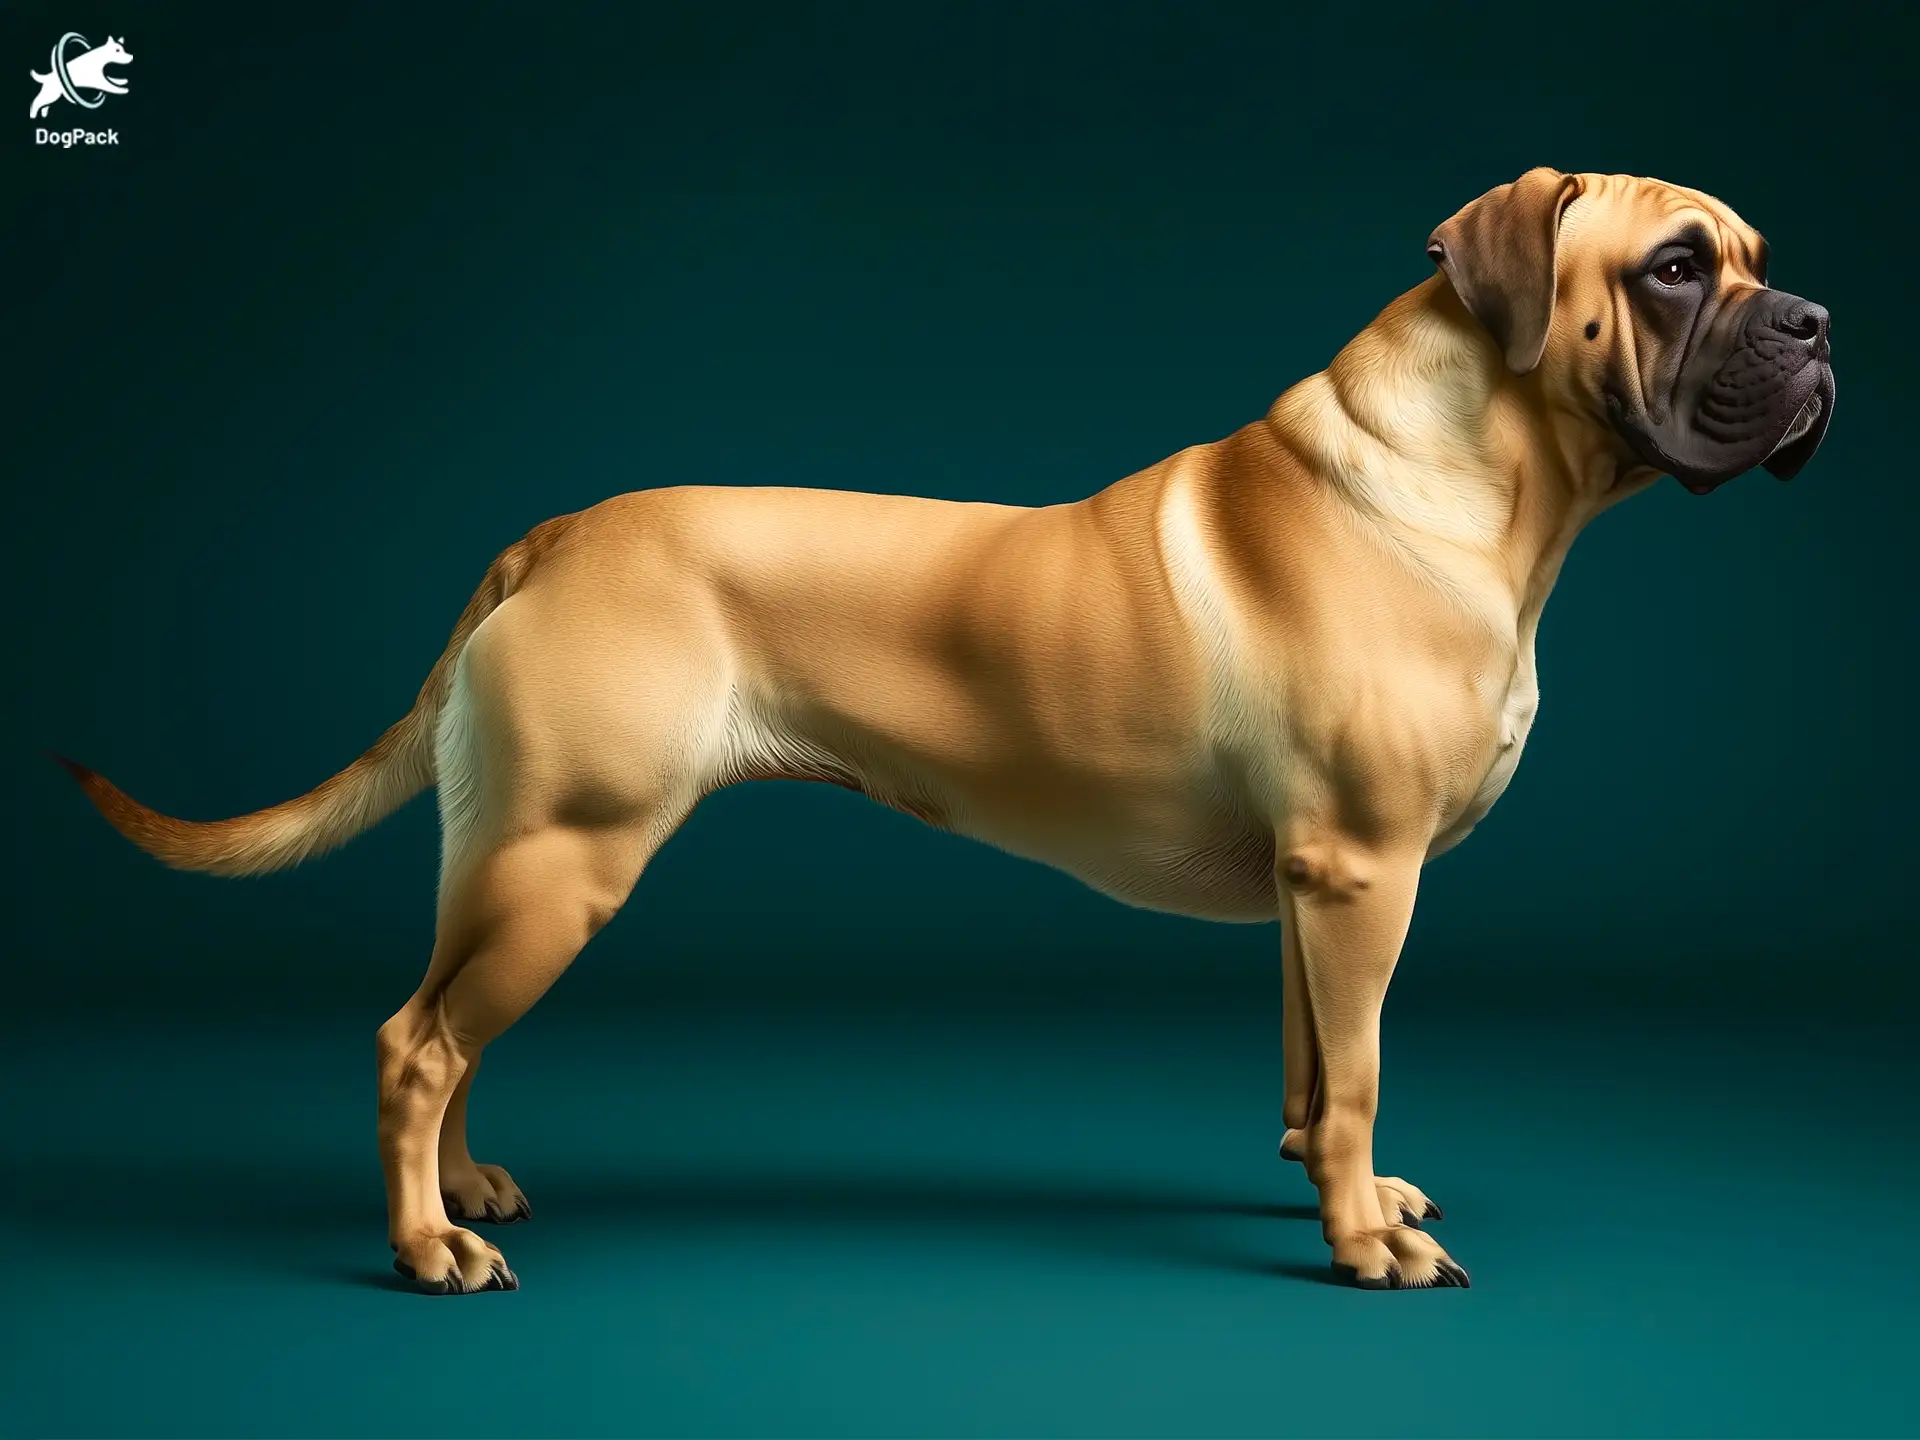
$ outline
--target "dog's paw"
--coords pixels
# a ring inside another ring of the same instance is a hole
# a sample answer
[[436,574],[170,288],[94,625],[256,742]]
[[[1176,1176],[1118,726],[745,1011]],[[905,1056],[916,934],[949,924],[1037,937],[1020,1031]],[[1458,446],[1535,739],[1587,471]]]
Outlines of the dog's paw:
[[516,1290],[519,1283],[499,1250],[469,1230],[451,1227],[445,1230],[411,1236],[391,1244],[395,1252],[394,1269],[423,1292],[438,1295],[475,1293],[491,1290]]
[[[1399,1177],[1376,1177],[1375,1182],[1382,1213],[1390,1225],[1396,1224],[1417,1228],[1425,1221],[1444,1219],[1444,1211],[1415,1185]],[[1283,1159],[1305,1164],[1307,1144],[1305,1132],[1297,1129],[1287,1129],[1279,1147],[1279,1154]]]
[[1333,1242],[1332,1264],[1337,1275],[1347,1282],[1365,1289],[1469,1288],[1469,1275],[1430,1237],[1415,1229],[1392,1225],[1384,1230],[1337,1237]]
[[533,1211],[526,1197],[504,1169],[490,1165],[472,1165],[461,1171],[442,1170],[441,1187],[443,1203],[449,1215],[461,1220],[508,1224],[530,1219]]

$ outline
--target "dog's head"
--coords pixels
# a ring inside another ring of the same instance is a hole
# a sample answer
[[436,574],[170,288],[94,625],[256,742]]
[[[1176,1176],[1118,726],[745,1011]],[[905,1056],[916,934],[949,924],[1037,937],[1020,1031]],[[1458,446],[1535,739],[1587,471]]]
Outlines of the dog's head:
[[1594,425],[1605,427],[1626,464],[1668,473],[1699,495],[1758,465],[1788,480],[1810,459],[1826,434],[1834,402],[1827,310],[1799,296],[1767,288],[1767,242],[1726,205],[1703,193],[1643,177],[1563,173],[1539,167],[1471,202],[1432,233],[1427,249],[1468,312],[1492,337],[1511,373],[1537,374],[1554,395],[1571,400]]

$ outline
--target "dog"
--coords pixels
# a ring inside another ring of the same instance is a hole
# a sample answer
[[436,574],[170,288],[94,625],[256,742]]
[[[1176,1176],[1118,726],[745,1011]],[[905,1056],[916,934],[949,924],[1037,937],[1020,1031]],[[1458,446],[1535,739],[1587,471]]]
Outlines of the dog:
[[[128,93],[127,81],[105,74],[106,66],[132,62],[133,58],[120,40],[110,36],[108,42],[74,57],[67,65],[67,73],[72,86],[116,95]],[[49,73],[30,72],[30,77],[42,87],[30,107],[30,118],[42,118],[67,92],[58,75],[58,49]]]
[[396,1269],[435,1294],[518,1287],[501,1250],[455,1220],[514,1222],[531,1209],[506,1170],[472,1160],[464,1134],[469,1095],[484,1048],[529,1008],[625,901],[650,857],[707,793],[754,778],[822,781],[1072,874],[1125,903],[1225,921],[1282,923],[1285,1156],[1306,1166],[1337,1275],[1368,1289],[1468,1285],[1467,1274],[1421,1225],[1441,1213],[1418,1186],[1374,1169],[1381,1005],[1411,920],[1422,864],[1464,839],[1509,784],[1537,712],[1535,629],[1572,540],[1594,516],[1669,474],[1699,495],[1756,466],[1790,479],[1822,444],[1835,403],[1827,311],[1766,284],[1766,241],[1717,198],[1650,178],[1534,169],[1470,202],[1430,235],[1433,270],[1253,424],[1165,459],[1079,502],[1037,508],[791,488],[672,487],[627,494],[538,526],[493,562],[409,712],[347,768],[302,797],[235,819],[192,823],[158,814],[83,766],[63,761],[114,827],[169,866],[232,876],[279,870],[338,845],[436,784],[443,837],[436,938],[425,979],[377,1034],[378,1130]]

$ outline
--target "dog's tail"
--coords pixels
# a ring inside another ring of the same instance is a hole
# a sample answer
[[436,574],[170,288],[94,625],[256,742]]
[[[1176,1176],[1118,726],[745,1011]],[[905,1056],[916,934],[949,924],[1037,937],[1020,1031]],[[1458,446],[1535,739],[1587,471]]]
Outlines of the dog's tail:
[[455,664],[475,629],[517,586],[529,557],[525,540],[497,558],[460,617],[443,652],[426,679],[411,709],[350,765],[306,794],[266,809],[223,820],[200,822],[171,818],[135,800],[103,776],[63,756],[52,757],[70,772],[103,816],[135,845],[173,868],[227,876],[254,875],[287,868],[336,847],[378,823],[436,780],[436,723],[452,686]]
[[30,77],[34,80],[43,84],[48,82],[53,78],[51,74],[42,74],[38,72],[30,71]]

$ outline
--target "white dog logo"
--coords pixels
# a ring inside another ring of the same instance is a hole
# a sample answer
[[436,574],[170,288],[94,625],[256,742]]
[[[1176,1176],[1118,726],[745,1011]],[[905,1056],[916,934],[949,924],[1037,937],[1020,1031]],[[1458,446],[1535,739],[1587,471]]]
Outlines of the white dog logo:
[[[30,72],[30,77],[42,86],[30,109],[30,119],[45,116],[53,104],[64,98],[85,109],[99,108],[106,94],[127,94],[126,80],[107,76],[106,66],[131,62],[132,57],[120,39],[110,36],[106,44],[88,49],[68,60],[69,43],[76,42],[86,48],[90,42],[76,32],[68,32],[53,47],[50,58],[50,73]],[[80,89],[100,92],[90,99],[81,98]]]

